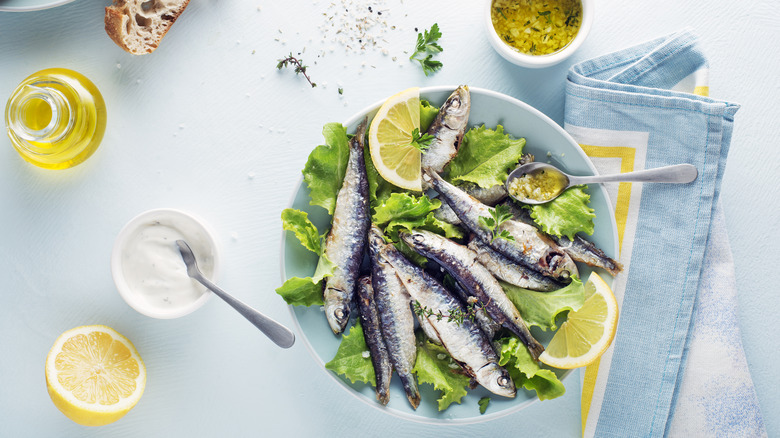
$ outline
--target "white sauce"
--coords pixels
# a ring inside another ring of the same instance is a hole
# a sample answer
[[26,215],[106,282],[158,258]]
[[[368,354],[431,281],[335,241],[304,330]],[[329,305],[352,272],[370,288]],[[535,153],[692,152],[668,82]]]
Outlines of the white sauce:
[[129,288],[149,306],[162,310],[173,310],[191,305],[208,291],[204,286],[189,277],[175,241],[180,239],[185,240],[192,249],[200,269],[204,276],[211,279],[214,272],[214,254],[202,229],[184,218],[158,217],[141,224],[128,236],[121,258],[121,263],[124,276]]

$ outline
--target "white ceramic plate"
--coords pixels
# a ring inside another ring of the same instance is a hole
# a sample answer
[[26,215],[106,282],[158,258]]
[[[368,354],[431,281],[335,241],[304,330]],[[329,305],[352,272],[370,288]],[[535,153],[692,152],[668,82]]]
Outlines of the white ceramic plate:
[[33,11],[47,9],[70,3],[75,0],[0,0],[0,11],[17,12]]
[[[443,412],[438,412],[437,401],[441,395],[428,384],[420,384],[422,401],[417,410],[413,410],[407,401],[397,375],[393,376],[390,392],[391,396],[387,406],[380,405],[376,400],[374,388],[369,385],[353,384],[323,367],[334,357],[341,339],[334,336],[320,307],[291,306],[291,311],[302,340],[324,373],[346,390],[368,405],[385,412],[409,420],[435,424],[450,423],[474,423],[493,419],[516,412],[538,400],[534,392],[519,388],[516,398],[509,399],[493,395],[481,387],[471,390],[460,404],[453,404]],[[471,88],[471,101],[470,126],[485,124],[489,129],[502,124],[506,132],[518,138],[523,137],[527,140],[525,152],[534,154],[539,161],[549,161],[576,175],[596,174],[595,168],[579,146],[559,125],[537,110],[514,98],[488,90]],[[590,240],[613,258],[618,254],[617,231],[613,211],[606,192],[600,185],[592,185],[588,191],[591,196],[591,207],[596,210],[595,231]],[[282,282],[291,276],[306,277],[313,275],[317,262],[317,256],[305,249],[291,233],[283,233],[281,248],[281,268]],[[310,218],[322,233],[330,227],[330,217],[322,207],[309,205],[309,189],[301,180],[294,192],[290,207],[308,212]],[[450,86],[421,88],[421,96],[437,106],[441,105],[456,87]],[[384,99],[356,114],[345,123],[350,133],[354,132],[359,122],[366,116],[373,117]],[[531,331],[545,346],[553,334],[537,330],[535,326]],[[478,400],[485,396],[492,398],[484,416],[479,413]],[[566,378],[571,372],[560,372],[559,376],[567,387],[577,383]],[[580,275],[585,280],[591,270],[581,264]]]

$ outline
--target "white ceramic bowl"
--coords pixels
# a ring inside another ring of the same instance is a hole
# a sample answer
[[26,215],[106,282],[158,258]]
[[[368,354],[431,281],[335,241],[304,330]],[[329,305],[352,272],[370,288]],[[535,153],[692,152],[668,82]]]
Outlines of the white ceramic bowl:
[[582,4],[582,22],[579,31],[573,40],[566,46],[562,49],[551,54],[543,55],[536,55],[524,54],[505,43],[499,36],[493,25],[491,17],[491,12],[493,0],[485,0],[484,23],[488,39],[496,51],[507,60],[517,65],[529,68],[542,68],[552,66],[561,62],[571,56],[582,44],[588,36],[592,23],[594,15],[594,6],[595,0],[580,0]]
[[[123,257],[138,237],[138,232],[142,227],[161,224],[175,229],[181,234],[191,247],[201,269],[210,280],[215,281],[219,271],[219,257],[217,245],[208,225],[197,217],[180,210],[164,208],[146,211],[131,219],[118,234],[113,247],[111,259],[111,270],[114,281],[120,295],[128,304],[137,311],[147,316],[162,319],[176,318],[189,314],[202,306],[212,296],[211,292],[200,284],[196,286],[201,293],[195,298],[179,304],[163,307],[154,305],[140,294],[138,290],[133,288],[126,275]],[[205,268],[211,265],[210,274]],[[171,245],[176,245],[172,240]]]

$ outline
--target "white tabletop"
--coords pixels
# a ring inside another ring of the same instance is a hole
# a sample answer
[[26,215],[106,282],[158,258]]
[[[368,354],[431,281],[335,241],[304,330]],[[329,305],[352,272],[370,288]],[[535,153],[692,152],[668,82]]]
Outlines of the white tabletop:
[[[556,67],[533,72],[503,61],[489,46],[482,24],[483,2],[377,0],[261,1],[194,0],[153,54],[137,57],[123,52],[105,34],[102,20],[107,0],[78,0],[58,8],[26,13],[0,12],[0,103],[27,75],[47,67],[66,67],[81,72],[95,82],[108,104],[108,127],[100,150],[84,164],[67,171],[43,171],[22,161],[4,135],[0,140],[0,323],[0,436],[284,436],[461,433],[497,436],[580,435],[579,383],[569,378],[565,397],[535,404],[518,413],[483,424],[446,429],[404,421],[369,408],[344,391],[316,365],[301,342],[289,350],[280,350],[228,307],[214,298],[194,314],[175,320],[157,320],[140,315],[121,300],[112,281],[108,262],[115,235],[130,218],[150,208],[171,207],[192,211],[214,227],[223,257],[222,287],[289,326],[293,322],[287,306],[273,291],[279,284],[280,211],[287,206],[309,151],[320,142],[323,123],[343,120],[369,104],[411,86],[465,84],[500,91],[525,101],[561,124],[565,74],[570,64],[691,26],[701,37],[710,59],[711,96],[740,103],[722,193],[736,269],[742,339],[769,435],[780,435],[779,352],[774,338],[780,327],[775,270],[780,211],[777,193],[780,150],[777,146],[780,60],[776,57],[776,41],[780,40],[780,11],[768,0],[698,2],[673,0],[642,2],[599,0],[591,36],[573,58]],[[97,430],[78,426],[59,413],[47,396],[43,373],[46,354],[60,332],[84,324],[107,324],[132,339],[149,371],[146,390],[139,404],[121,421]],[[386,23],[373,32],[379,43],[364,50],[348,50],[328,26],[340,16],[342,3],[348,7],[381,9]],[[408,59],[416,37],[415,28],[427,28],[436,21],[441,25],[444,69],[428,78]],[[303,58],[317,87],[313,89],[291,70],[276,71],[276,60],[291,52]]]

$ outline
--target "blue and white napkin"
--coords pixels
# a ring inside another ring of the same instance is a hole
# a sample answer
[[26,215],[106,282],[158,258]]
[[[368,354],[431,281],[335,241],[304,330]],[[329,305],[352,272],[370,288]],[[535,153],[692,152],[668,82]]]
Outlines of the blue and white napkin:
[[617,173],[681,163],[695,164],[700,174],[692,184],[664,184],[616,183],[606,185],[616,214],[623,270],[611,283],[620,307],[620,320],[612,348],[584,371],[582,395],[583,435],[587,437],[624,436],[765,436],[766,432],[743,351],[736,316],[736,292],[733,263],[718,198],[738,105],[708,97],[708,64],[696,36],[687,30],[577,64],[570,69],[566,87],[565,128],[589,155],[600,173]]

